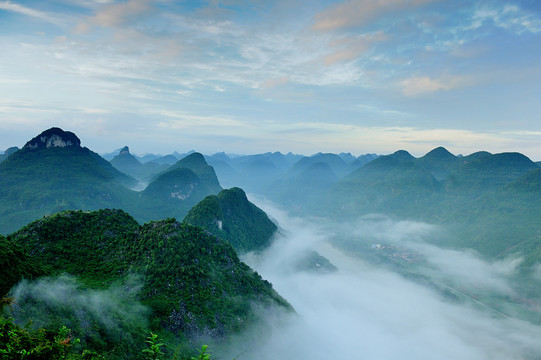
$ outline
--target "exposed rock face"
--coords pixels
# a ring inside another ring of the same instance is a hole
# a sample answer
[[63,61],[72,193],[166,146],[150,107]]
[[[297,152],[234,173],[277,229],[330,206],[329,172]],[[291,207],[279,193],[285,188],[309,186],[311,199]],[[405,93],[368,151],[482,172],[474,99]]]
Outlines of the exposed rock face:
[[37,148],[50,148],[57,147],[80,146],[80,141],[78,137],[73,133],[64,131],[59,128],[53,127],[43,132],[25,144],[24,148],[36,149]]
[[119,153],[119,155],[126,155],[130,154],[129,149],[128,145],[127,147],[126,145]]

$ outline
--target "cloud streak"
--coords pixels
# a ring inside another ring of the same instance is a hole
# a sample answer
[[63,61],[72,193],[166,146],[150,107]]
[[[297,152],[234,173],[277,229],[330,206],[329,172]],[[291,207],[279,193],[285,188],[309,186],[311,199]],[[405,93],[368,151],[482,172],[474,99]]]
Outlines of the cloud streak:
[[450,77],[439,79],[433,79],[427,76],[422,77],[415,77],[407,79],[401,81],[399,85],[402,89],[402,92],[407,96],[416,96],[427,93],[432,93],[441,90],[451,90],[462,86],[467,82],[461,77]]
[[345,28],[361,26],[365,25],[375,18],[384,14],[419,6],[433,0],[349,0],[332,6],[326,10],[318,14],[314,18],[314,23],[311,29],[323,31],[335,30]]
[[0,1],[0,9],[24,15],[38,19],[55,25],[65,25],[65,20],[58,16],[57,15],[41,11],[28,7],[8,1]]
[[129,0],[129,1],[105,5],[105,6],[97,10],[94,16],[92,16],[77,24],[76,28],[76,32],[83,33],[90,31],[92,26],[107,27],[117,27],[136,20],[150,12],[151,8],[149,0]]

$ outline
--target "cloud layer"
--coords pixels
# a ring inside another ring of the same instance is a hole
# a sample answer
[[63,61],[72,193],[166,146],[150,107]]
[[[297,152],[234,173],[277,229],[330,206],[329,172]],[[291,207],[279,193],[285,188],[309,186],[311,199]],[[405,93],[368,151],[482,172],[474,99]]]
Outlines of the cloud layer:
[[[285,230],[284,235],[276,239],[272,247],[260,256],[247,257],[247,261],[272,283],[277,290],[291,302],[298,314],[275,321],[275,327],[262,339],[250,341],[249,334],[243,335],[242,340],[231,352],[231,357],[248,348],[246,357],[255,356],[264,359],[292,359],[296,358],[315,359],[343,358],[382,359],[469,359],[473,360],[492,359],[534,359],[541,350],[538,339],[541,334],[541,328],[524,321],[511,319],[483,308],[473,302],[451,302],[434,290],[402,277],[380,266],[375,266],[341,252],[330,246],[329,242],[336,234],[309,221],[292,218],[268,203],[257,203],[274,217]],[[451,252],[431,246],[419,249],[432,265],[436,265],[440,273],[458,277],[457,282],[462,284],[468,276],[463,272],[480,272],[472,281],[480,280],[498,290],[506,284],[506,276],[514,270],[515,263],[486,263],[471,253]],[[431,235],[435,229],[427,224],[407,222],[397,223],[385,218],[371,218],[345,229],[349,234],[352,227],[372,238],[400,243],[420,244],[422,239]],[[330,259],[340,270],[336,273],[320,275],[307,272],[287,272],[283,262],[294,259],[294,255],[306,249],[316,249]],[[354,234],[350,241],[356,241]]]

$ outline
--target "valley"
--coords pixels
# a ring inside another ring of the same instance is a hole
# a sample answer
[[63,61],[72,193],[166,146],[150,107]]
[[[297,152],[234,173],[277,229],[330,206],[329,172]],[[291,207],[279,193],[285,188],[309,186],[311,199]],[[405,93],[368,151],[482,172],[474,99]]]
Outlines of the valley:
[[[19,326],[30,320],[38,327],[53,329],[66,325],[80,341],[70,356],[77,360],[84,350],[112,359],[140,359],[149,331],[161,336],[165,357],[189,357],[203,344],[209,344],[218,357],[325,359],[343,356],[356,358],[346,345],[359,340],[371,358],[393,358],[404,352],[416,354],[413,358],[435,358],[453,343],[457,352],[449,356],[470,359],[536,359],[541,350],[535,339],[541,334],[541,273],[539,165],[519,153],[455,155],[440,147],[417,159],[404,150],[387,155],[316,154],[312,156],[272,153],[245,156],[224,154],[205,155],[195,152],[178,155],[134,157],[127,146],[109,155],[110,161],[82,146],[76,134],[52,127],[0,162],[2,210],[0,241],[2,270],[0,288],[5,299],[14,299],[16,305],[3,309]],[[517,335],[502,342],[494,342],[509,332]],[[380,345],[388,340],[395,344],[391,350]],[[428,337],[433,346],[422,344]]]

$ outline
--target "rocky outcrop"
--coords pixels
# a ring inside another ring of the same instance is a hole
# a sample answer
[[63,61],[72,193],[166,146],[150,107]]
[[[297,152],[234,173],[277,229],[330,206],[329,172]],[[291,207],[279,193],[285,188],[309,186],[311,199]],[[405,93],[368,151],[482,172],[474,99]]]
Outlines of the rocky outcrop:
[[80,140],[74,133],[65,131],[57,127],[53,127],[43,132],[34,138],[29,141],[25,144],[24,148],[29,148],[31,149],[42,148],[65,147],[72,146],[80,147]]

